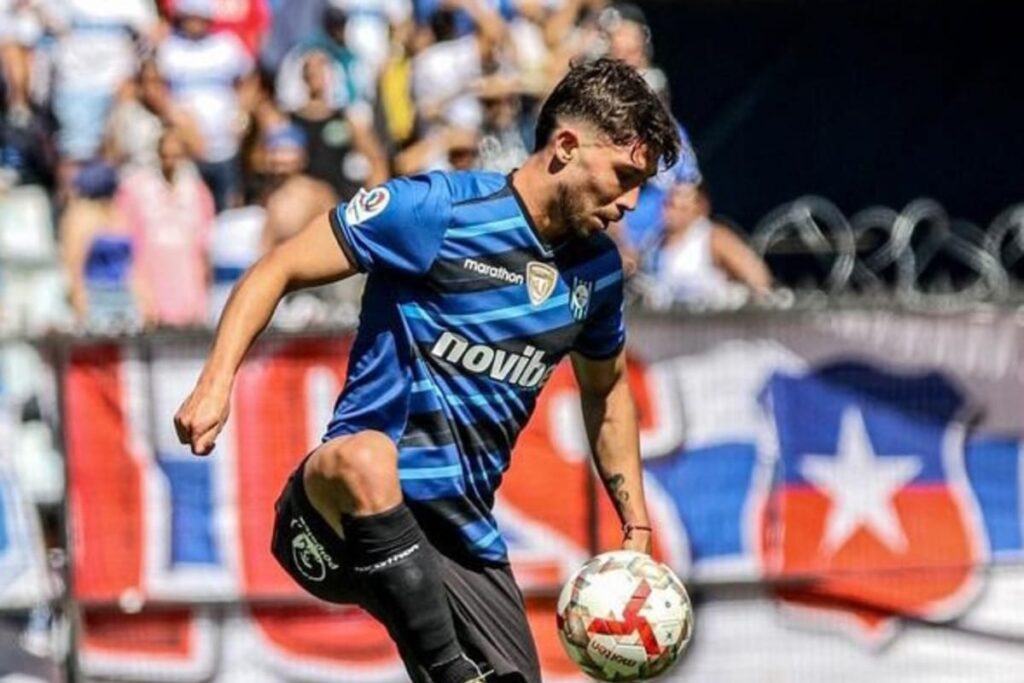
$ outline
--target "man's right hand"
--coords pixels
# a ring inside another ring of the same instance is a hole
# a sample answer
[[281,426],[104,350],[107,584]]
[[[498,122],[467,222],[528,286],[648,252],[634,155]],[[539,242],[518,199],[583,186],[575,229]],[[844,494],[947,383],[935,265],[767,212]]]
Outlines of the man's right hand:
[[230,404],[230,386],[225,388],[208,386],[200,382],[182,404],[175,415],[174,424],[180,443],[190,446],[193,455],[206,456],[214,449],[216,439],[228,419]]

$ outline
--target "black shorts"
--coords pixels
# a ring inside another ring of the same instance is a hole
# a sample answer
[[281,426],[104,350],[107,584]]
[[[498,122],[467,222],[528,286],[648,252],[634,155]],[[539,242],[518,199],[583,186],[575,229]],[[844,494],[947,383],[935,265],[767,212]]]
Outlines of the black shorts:
[[[528,625],[523,597],[508,565],[476,564],[454,559],[438,550],[442,565],[443,579],[458,638],[466,654],[494,672],[494,683],[541,683],[540,667],[533,639]],[[379,610],[356,574],[351,571],[345,542],[333,530],[310,503],[304,489],[301,465],[289,479],[275,506],[276,515],[272,541],[272,553],[289,575],[309,593],[327,602],[360,605],[383,624]],[[426,672],[414,662],[401,642],[396,643],[410,676],[418,683],[430,683]]]

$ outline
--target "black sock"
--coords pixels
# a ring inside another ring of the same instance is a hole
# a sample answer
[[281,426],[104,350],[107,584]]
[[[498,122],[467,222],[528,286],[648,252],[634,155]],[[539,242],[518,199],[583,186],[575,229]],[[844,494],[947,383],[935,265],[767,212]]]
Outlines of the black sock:
[[462,683],[472,678],[476,668],[463,654],[457,638],[441,575],[441,564],[433,549],[427,542],[414,516],[403,502],[393,509],[367,516],[342,516],[342,524],[346,540],[353,552],[353,570],[369,587],[388,621],[387,625],[407,646],[419,664],[428,670],[436,683]]

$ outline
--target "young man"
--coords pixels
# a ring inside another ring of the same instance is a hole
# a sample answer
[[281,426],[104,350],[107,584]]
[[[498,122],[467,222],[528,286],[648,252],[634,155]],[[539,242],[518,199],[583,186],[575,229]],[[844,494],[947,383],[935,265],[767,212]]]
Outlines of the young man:
[[635,413],[624,371],[621,262],[611,240],[601,232],[635,206],[640,187],[660,163],[671,164],[680,150],[675,124],[639,74],[622,62],[604,59],[572,68],[547,99],[537,123],[537,150],[510,176],[470,171],[395,179],[340,206],[261,259],[240,281],[223,315],[211,353],[195,389],[174,417],[178,435],[197,454],[208,455],[227,418],[232,380],[242,358],[285,292],[366,271],[368,278],[346,383],[322,444],[299,466],[278,502],[273,552],[302,587],[325,600],[362,605],[388,628],[413,679],[419,683],[466,683],[486,680],[540,682],[540,671],[524,608],[491,507],[517,435],[528,420],[539,392],[560,359],[570,352],[580,386],[585,421],[601,477],[624,525],[623,548],[649,552],[651,534],[644,500]]

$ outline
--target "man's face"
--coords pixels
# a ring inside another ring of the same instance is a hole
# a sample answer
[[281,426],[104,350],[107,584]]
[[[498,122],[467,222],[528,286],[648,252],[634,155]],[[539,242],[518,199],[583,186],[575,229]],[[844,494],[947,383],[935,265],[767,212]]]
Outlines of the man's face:
[[612,224],[622,219],[626,212],[635,209],[641,187],[656,171],[656,160],[651,158],[646,146],[639,142],[618,146],[603,136],[580,133],[573,157],[565,166],[558,187],[558,217],[573,235],[585,238],[598,231],[604,231]]
[[330,69],[331,65],[329,57],[322,52],[312,51],[306,58],[303,68],[303,79],[312,96],[317,97],[323,96],[330,88],[331,73]]
[[266,150],[265,160],[268,174],[275,176],[284,177],[295,175],[303,171],[306,164],[306,153],[303,147],[295,145],[280,145],[269,146]]
[[168,179],[172,179],[179,164],[184,160],[186,155],[184,146],[177,134],[168,132],[161,139],[158,148],[158,155],[162,173]]
[[648,61],[646,49],[647,35],[645,27],[634,22],[621,20],[614,30],[609,33],[609,56],[622,60],[635,68],[642,69],[648,67]]
[[208,18],[196,15],[184,15],[179,18],[179,25],[180,29],[185,36],[194,39],[199,39],[204,37],[209,34],[211,26],[211,22]]

